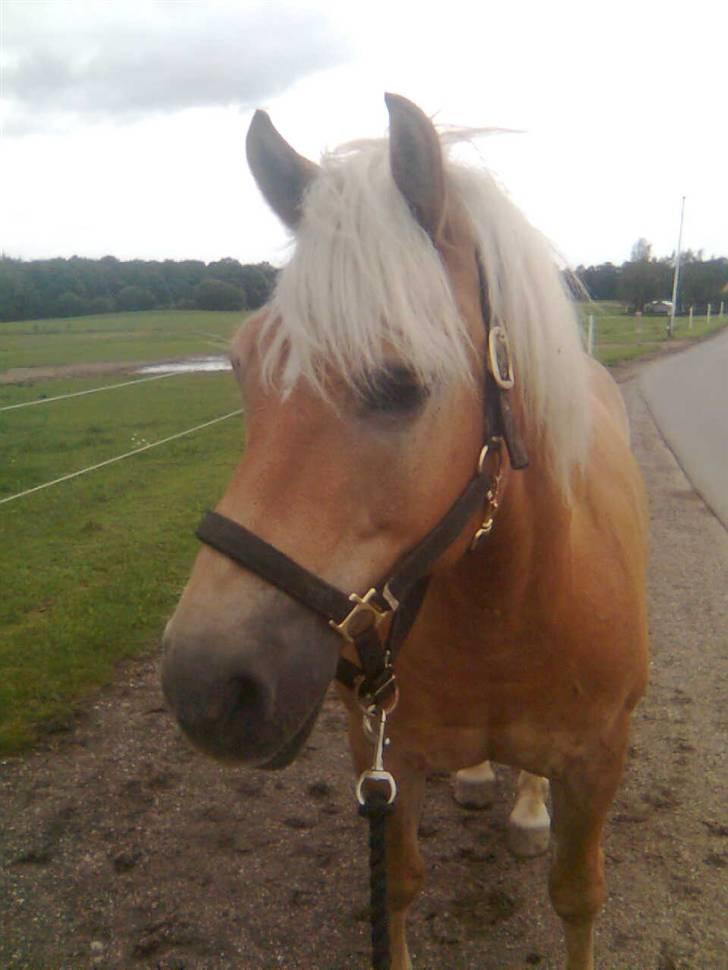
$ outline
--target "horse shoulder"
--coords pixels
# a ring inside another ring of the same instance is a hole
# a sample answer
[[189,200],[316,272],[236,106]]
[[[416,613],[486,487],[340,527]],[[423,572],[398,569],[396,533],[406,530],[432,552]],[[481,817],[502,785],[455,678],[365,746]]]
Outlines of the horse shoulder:
[[612,669],[617,679],[623,678],[628,695],[636,701],[646,682],[647,648],[645,576],[648,550],[648,515],[646,495],[640,470],[631,452],[626,411],[618,387],[604,369],[595,364],[592,368],[592,402],[593,424],[592,441],[587,466],[575,490],[570,528],[572,603],[572,632],[583,640],[581,649],[592,655],[592,663]]

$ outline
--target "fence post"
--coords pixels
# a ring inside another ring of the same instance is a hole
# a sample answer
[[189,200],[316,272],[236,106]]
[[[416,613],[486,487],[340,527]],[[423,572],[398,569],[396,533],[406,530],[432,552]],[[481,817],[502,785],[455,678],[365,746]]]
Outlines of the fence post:
[[693,327],[693,320],[694,310],[693,306],[690,306],[689,313],[689,330],[692,331]]
[[708,302],[707,309],[706,328],[709,328],[711,321],[712,304]]
[[588,318],[587,347],[588,356],[593,356],[594,344],[594,317],[591,313]]
[[719,316],[722,318],[724,314],[724,301],[720,301],[720,307]]

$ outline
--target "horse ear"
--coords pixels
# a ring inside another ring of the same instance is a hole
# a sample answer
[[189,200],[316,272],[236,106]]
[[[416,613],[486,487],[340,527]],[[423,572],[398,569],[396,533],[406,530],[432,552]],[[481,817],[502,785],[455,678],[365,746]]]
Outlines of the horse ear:
[[266,111],[256,110],[246,137],[246,154],[251,171],[264,197],[272,209],[289,228],[295,229],[300,221],[304,193],[318,172],[318,166],[297,153],[282,137],[272,123]]
[[385,100],[390,118],[390,162],[393,178],[418,222],[431,238],[437,244],[443,225],[445,206],[445,182],[442,153],[439,138],[431,121],[420,108],[405,98],[395,94],[385,94]]

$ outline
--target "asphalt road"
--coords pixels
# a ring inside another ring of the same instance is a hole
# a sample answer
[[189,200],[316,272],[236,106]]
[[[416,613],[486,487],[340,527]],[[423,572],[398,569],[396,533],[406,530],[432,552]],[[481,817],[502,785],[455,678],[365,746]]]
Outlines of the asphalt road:
[[655,420],[667,443],[696,490],[728,529],[728,329],[684,352],[663,359],[645,369],[641,376],[641,389]]

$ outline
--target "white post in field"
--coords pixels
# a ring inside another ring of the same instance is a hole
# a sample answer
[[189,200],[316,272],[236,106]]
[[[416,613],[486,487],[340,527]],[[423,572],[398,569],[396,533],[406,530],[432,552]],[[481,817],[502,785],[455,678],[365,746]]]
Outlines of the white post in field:
[[668,326],[668,337],[672,338],[674,331],[675,318],[679,279],[680,263],[681,245],[683,226],[685,202],[685,196],[683,196],[681,203],[681,211],[679,231],[677,248],[675,258],[675,267],[673,281],[671,314]]
[[720,307],[719,316],[722,318],[724,314],[724,301],[720,301]]
[[693,328],[693,321],[694,309],[692,305],[689,310],[689,330],[693,331],[692,330]]
[[706,327],[709,328],[711,321],[712,305],[708,302],[707,309]]

